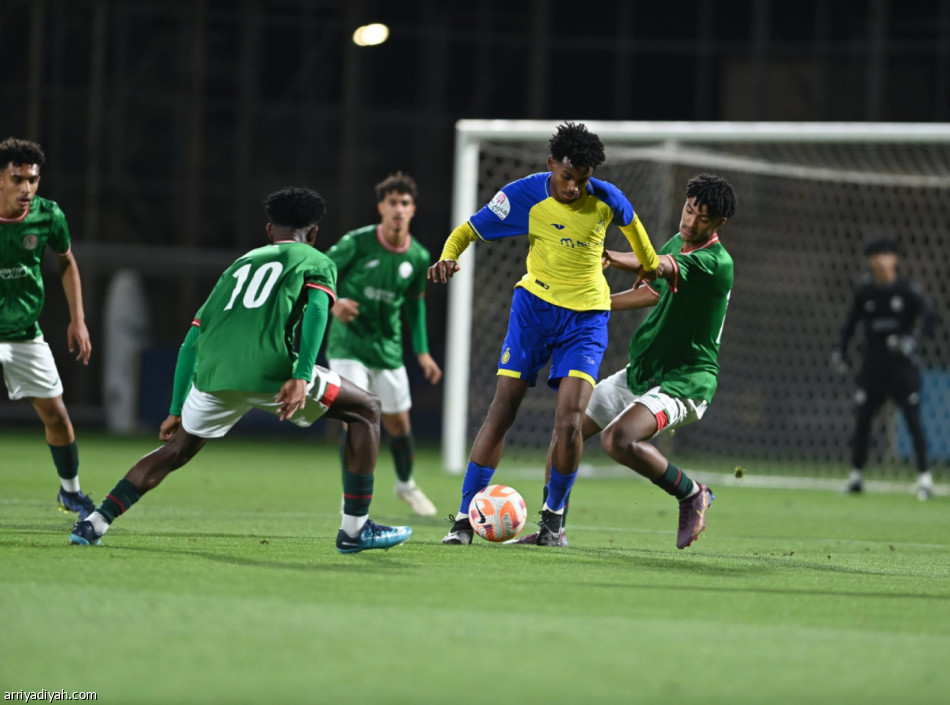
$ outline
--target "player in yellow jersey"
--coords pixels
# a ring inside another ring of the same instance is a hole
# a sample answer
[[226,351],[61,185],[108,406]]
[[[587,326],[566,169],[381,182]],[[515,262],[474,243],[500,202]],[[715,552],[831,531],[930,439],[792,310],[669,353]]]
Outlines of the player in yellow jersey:
[[629,200],[613,184],[593,178],[594,169],[605,161],[604,148],[600,139],[582,124],[565,122],[550,139],[547,170],[505,185],[485,206],[449,235],[439,259],[428,271],[428,279],[445,284],[459,269],[458,258],[471,242],[529,235],[525,275],[515,285],[507,335],[502,345],[495,396],[474,442],[462,487],[461,507],[443,544],[469,544],[474,536],[466,514],[473,495],[489,484],[502,455],[504,441],[528,388],[535,385],[538,371],[550,361],[549,386],[558,391],[552,445],[553,470],[547,484],[537,543],[541,545],[562,545],[562,519],[566,497],[575,478],[582,451],[580,425],[596,380],[606,344],[611,293],[603,274],[601,262],[608,225],[616,224],[627,238],[649,279],[659,260]]

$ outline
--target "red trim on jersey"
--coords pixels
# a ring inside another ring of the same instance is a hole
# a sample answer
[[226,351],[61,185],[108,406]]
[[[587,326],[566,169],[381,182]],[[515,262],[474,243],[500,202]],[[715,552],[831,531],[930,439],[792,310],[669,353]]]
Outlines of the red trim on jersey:
[[200,327],[200,323],[199,319],[195,318],[190,325],[201,328]]
[[405,243],[399,247],[395,247],[387,241],[383,235],[382,228],[382,224],[377,226],[376,233],[377,238],[381,246],[388,251],[398,254],[406,252],[409,248],[412,239],[412,235],[407,233]]
[[0,223],[15,223],[22,222],[26,218],[30,211],[32,204],[32,200],[26,210],[22,215],[15,218],[7,218],[0,215]]
[[678,285],[680,270],[680,268],[675,258],[671,255],[668,254],[664,256],[669,258],[674,274],[672,280],[670,280],[670,288],[673,293],[676,293],[678,289]]
[[719,238],[718,233],[715,233],[703,243],[694,247],[690,248],[685,244],[682,246],[680,253],[682,254],[686,254],[703,249],[719,242]]
[[662,431],[669,423],[669,419],[666,410],[658,412],[659,413],[655,414],[655,418],[657,422],[657,432]]
[[330,299],[330,303],[331,307],[335,303],[337,299],[336,295],[334,291],[328,287],[324,285],[312,282],[306,282],[304,286],[306,288],[313,288],[322,291],[328,295]]
[[323,405],[328,408],[332,405],[337,398],[340,392],[340,387],[329,382],[327,388],[319,401]]

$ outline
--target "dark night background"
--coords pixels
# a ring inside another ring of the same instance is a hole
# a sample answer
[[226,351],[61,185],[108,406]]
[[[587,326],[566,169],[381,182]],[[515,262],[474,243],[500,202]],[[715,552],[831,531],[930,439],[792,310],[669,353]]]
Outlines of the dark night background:
[[[148,286],[153,404],[161,413],[167,404],[165,369],[200,302],[225,264],[264,238],[261,199],[270,191],[291,183],[316,187],[329,201],[320,241],[326,247],[347,230],[376,220],[373,184],[397,168],[415,175],[421,189],[413,233],[436,257],[451,226],[450,205],[455,121],[468,118],[565,120],[838,121],[946,122],[950,117],[950,0],[639,0],[563,3],[546,0],[402,0],[398,2],[303,0],[4,0],[0,5],[0,132],[41,141],[48,154],[40,194],[58,201],[68,216],[84,283],[88,323],[95,347],[90,368],[81,370],[65,353],[65,303],[56,278],[47,278],[48,307],[41,321],[64,378],[67,402],[77,424],[102,422],[102,306],[110,276],[120,266],[140,270]],[[416,382],[414,418],[418,436],[437,438],[441,393]],[[443,362],[444,289],[431,289],[428,299],[432,353]],[[370,21],[389,24],[390,40],[379,47],[357,48],[350,39],[355,28]],[[2,419],[33,420],[29,406],[2,401]]]

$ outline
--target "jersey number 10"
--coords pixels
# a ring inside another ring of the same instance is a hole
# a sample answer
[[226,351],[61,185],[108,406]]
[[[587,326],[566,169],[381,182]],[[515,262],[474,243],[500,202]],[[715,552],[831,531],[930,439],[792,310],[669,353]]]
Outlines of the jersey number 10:
[[250,263],[244,265],[237,269],[232,275],[237,282],[229,301],[223,310],[231,310],[243,290],[243,296],[240,301],[246,309],[253,309],[262,306],[269,296],[278,280],[283,268],[280,262],[268,262],[255,271],[253,275],[249,277],[252,267]]

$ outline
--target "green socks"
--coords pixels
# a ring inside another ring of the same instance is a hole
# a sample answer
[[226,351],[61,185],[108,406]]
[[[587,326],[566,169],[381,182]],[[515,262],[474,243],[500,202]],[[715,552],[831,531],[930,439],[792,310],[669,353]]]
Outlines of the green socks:
[[358,474],[343,469],[342,477],[344,505],[343,510],[344,515],[361,516],[368,515],[373,493],[374,475],[370,474],[366,475]]
[[651,482],[678,499],[682,500],[694,494],[695,485],[694,481],[690,478],[680,469],[671,463],[669,463],[663,475],[658,478],[652,479]]

